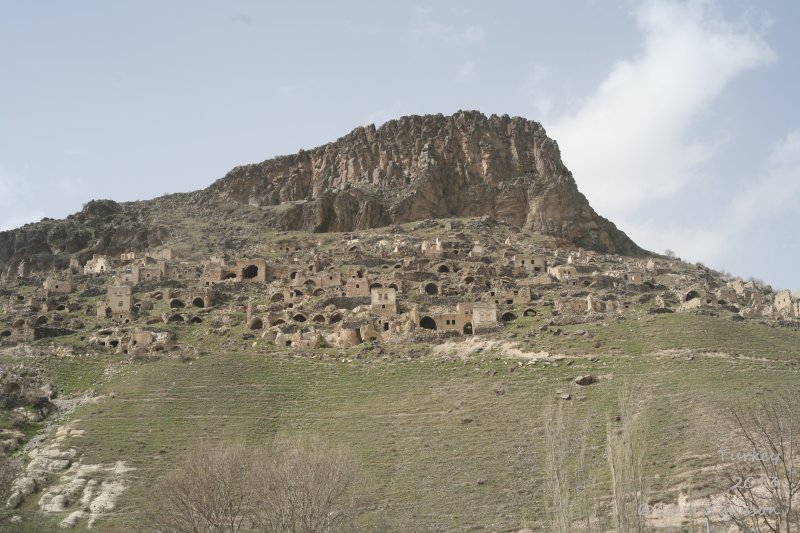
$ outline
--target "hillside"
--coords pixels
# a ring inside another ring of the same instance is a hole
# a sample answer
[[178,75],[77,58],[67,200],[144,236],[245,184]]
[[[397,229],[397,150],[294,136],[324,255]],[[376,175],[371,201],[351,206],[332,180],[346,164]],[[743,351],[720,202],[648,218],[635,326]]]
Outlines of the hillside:
[[[647,254],[590,208],[539,125],[522,119],[461,113],[450,117],[406,117],[377,128],[362,128],[325,147],[236,169],[206,190],[126,204],[97,200],[64,221],[47,220],[0,235],[6,270],[0,280],[0,451],[22,463],[8,486],[0,530],[145,531],[163,475],[197,452],[198,444],[265,446],[277,438],[319,438],[352,454],[359,466],[357,529],[364,531],[553,531],[555,503],[566,509],[565,531],[611,531],[615,526],[616,472],[609,470],[610,444],[637,422],[638,472],[647,482],[635,501],[678,507],[671,515],[641,514],[644,531],[676,532],[704,529],[703,506],[719,502],[725,491],[720,450],[744,446],[726,414],[731,407],[751,406],[780,393],[796,411],[800,333],[800,296],[670,257]],[[633,397],[634,411],[625,410],[624,396]]]
[[[360,127],[335,142],[290,156],[281,156],[261,163],[236,167],[206,190],[169,196],[149,201],[120,203],[109,200],[89,202],[82,211],[61,220],[48,219],[0,234],[0,273],[15,272],[23,261],[34,270],[67,267],[70,257],[77,256],[85,263],[94,253],[116,255],[131,249],[143,249],[160,244],[187,245],[187,229],[200,230],[204,238],[199,244],[209,247],[214,254],[225,250],[218,245],[243,226],[249,235],[260,235],[264,229],[321,232],[359,230],[433,218],[487,216],[544,234],[561,238],[588,249],[638,257],[645,253],[621,231],[593,211],[560,158],[558,147],[540,124],[519,117],[487,116],[477,112],[460,112],[454,115],[409,116],[376,126]],[[208,224],[211,219],[223,224]]]

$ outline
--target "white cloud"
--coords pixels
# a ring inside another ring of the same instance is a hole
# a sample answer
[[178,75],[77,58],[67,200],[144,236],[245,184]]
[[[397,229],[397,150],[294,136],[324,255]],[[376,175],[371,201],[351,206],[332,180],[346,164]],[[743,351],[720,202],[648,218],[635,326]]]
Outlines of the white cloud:
[[642,207],[646,202],[674,195],[691,180],[701,178],[700,166],[709,160],[725,140],[725,133],[711,139],[693,140],[690,132],[695,120],[734,78],[746,71],[773,62],[776,56],[761,37],[751,31],[734,27],[720,18],[709,1],[646,0],[637,4],[634,14],[639,28],[644,36],[643,50],[637,58],[618,62],[596,91],[572,112],[555,121],[549,129],[561,146],[565,163],[572,170],[581,189],[600,212],[619,218],[625,213]]
[[736,194],[728,211],[732,217],[729,226],[739,230],[759,219],[792,211],[800,194],[800,131],[795,130],[788,134],[774,146],[762,172],[750,185],[745,187]]
[[413,41],[436,40],[458,46],[466,46],[479,43],[483,41],[485,37],[485,32],[479,25],[471,25],[459,28],[454,26],[443,24],[433,21],[428,20],[426,21],[421,21],[412,26],[409,32]]
[[[722,261],[740,237],[747,229],[771,219],[789,219],[793,225],[800,198],[800,131],[795,130],[789,133],[774,145],[760,172],[748,180],[728,201],[717,207],[718,214],[712,224],[697,225],[689,217],[669,224],[662,221],[630,224],[634,238],[646,243],[657,250],[662,251],[667,248],[674,248],[682,255],[693,260],[716,262]],[[756,243],[750,247],[754,251],[759,247]]]

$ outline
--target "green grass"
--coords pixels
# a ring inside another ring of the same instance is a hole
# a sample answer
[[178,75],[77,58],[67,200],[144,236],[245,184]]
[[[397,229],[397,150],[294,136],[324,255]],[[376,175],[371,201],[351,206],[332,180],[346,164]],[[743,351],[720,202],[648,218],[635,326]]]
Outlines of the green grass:
[[[137,525],[155,479],[193,449],[199,441],[266,443],[277,434],[315,434],[351,449],[362,465],[372,503],[364,510],[364,523],[394,531],[501,531],[540,521],[543,515],[543,428],[545,410],[558,389],[587,396],[586,401],[570,400],[565,406],[570,419],[589,428],[595,464],[590,472],[603,492],[609,479],[603,461],[606,418],[618,412],[617,396],[623,382],[642,384],[647,413],[648,466],[656,499],[675,498],[674,484],[691,478],[701,488],[705,479],[692,474],[701,466],[713,464],[721,438],[720,416],[732,398],[752,401],[765,391],[786,392],[797,387],[796,361],[797,332],[703,316],[673,315],[562,327],[593,331],[594,341],[571,335],[558,337],[537,331],[542,318],[521,318],[511,327],[536,333],[528,342],[538,349],[592,353],[588,342],[602,341],[596,360],[576,359],[569,365],[524,365],[510,372],[517,363],[482,354],[467,363],[423,357],[410,362],[369,357],[349,363],[338,362],[339,350],[322,350],[322,361],[279,352],[256,353],[249,350],[209,353],[189,364],[166,358],[150,363],[125,365],[121,373],[103,379],[101,368],[114,357],[97,356],[48,361],[49,370],[65,391],[88,387],[115,397],[78,409],[71,417],[88,435],[77,443],[86,463],[127,460],[136,470],[115,514],[97,524],[102,531],[128,531]],[[585,372],[600,376],[602,382],[581,389],[567,381]],[[693,360],[668,354],[645,356],[670,348],[688,348],[698,353]],[[702,356],[714,350],[768,360]],[[492,378],[484,374],[490,367],[498,372]],[[368,351],[352,349],[347,356]]]

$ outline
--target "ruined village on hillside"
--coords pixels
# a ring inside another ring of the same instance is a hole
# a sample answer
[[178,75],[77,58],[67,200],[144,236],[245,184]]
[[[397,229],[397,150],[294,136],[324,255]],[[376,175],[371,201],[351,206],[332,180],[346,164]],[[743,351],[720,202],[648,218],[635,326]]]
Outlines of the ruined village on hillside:
[[288,348],[347,348],[361,344],[416,342],[491,333],[522,316],[546,316],[556,325],[675,312],[696,312],[728,315],[732,320],[757,319],[778,322],[800,316],[799,294],[777,292],[755,281],[744,282],[671,257],[629,258],[580,249],[564,242],[510,229],[505,239],[495,238],[490,228],[501,223],[486,219],[431,220],[389,228],[329,236],[338,241],[323,251],[318,235],[280,237],[245,257],[182,257],[167,245],[151,250],[131,250],[116,256],[95,255],[83,263],[75,256],[65,272],[29,272],[26,261],[1,276],[0,344],[13,344],[73,335],[84,345],[136,356],[156,352],[192,352],[197,348],[178,331],[204,324],[203,335],[257,340]]

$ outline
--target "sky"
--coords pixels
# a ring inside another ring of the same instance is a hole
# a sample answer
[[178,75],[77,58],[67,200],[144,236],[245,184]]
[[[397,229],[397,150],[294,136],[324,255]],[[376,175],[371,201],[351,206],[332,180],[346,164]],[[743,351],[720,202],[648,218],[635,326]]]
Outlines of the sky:
[[563,160],[593,207],[647,249],[661,253],[669,249],[686,259],[794,291],[800,288],[800,223],[800,53],[800,3],[762,0],[576,0],[387,2],[383,1],[299,2],[174,0],[36,2],[0,0],[0,231],[45,218],[62,218],[92,199],[136,200],[204,188],[234,167],[334,141],[359,126],[412,114],[453,113],[464,108],[537,120],[560,145]]

